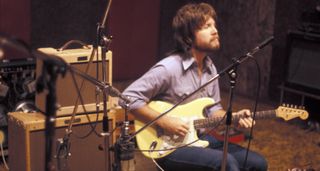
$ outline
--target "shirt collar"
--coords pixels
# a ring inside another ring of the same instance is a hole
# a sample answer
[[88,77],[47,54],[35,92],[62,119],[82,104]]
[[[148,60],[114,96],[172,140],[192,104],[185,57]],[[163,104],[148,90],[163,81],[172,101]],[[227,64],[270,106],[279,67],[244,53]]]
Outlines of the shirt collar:
[[192,57],[188,57],[190,58],[185,59],[182,61],[183,69],[186,70],[191,67],[194,62],[195,64],[195,59]]
[[[213,68],[211,66],[213,63],[209,56],[206,56],[204,59],[204,63],[205,71],[207,71],[211,73],[213,73]],[[189,58],[183,60],[182,62],[183,68],[185,71],[189,69],[193,64],[194,62],[195,64],[195,59],[193,57],[189,57]]]

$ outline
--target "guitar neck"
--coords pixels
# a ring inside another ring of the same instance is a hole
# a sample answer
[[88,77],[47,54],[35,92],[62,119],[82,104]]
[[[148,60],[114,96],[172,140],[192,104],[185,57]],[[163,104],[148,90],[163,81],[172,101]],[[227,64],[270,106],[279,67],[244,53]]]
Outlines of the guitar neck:
[[[206,128],[212,127],[221,122],[225,120],[224,116],[217,116],[219,117],[214,117],[202,119],[194,120],[194,125],[195,129]],[[268,111],[264,111],[256,112],[255,120],[256,119],[264,119],[271,118],[276,116],[276,111],[274,110],[266,110]],[[234,115],[232,116],[232,120],[233,122],[237,122],[242,118],[247,117],[243,115],[245,114],[237,114],[239,115]]]

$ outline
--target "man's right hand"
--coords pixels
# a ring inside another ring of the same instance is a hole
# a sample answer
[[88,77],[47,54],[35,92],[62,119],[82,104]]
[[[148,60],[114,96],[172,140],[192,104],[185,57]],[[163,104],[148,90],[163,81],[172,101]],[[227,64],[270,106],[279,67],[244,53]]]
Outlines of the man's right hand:
[[[166,115],[162,117],[156,122],[158,126],[159,126],[167,132],[167,133],[175,135],[184,136],[188,133],[189,127],[189,125],[185,122],[179,118]],[[154,110],[147,105],[145,105],[137,109],[131,111],[135,116],[136,118],[146,122],[149,122],[150,120],[154,120],[155,118],[159,116],[160,113]]]
[[185,122],[179,118],[168,116],[163,116],[160,120],[159,118],[158,124],[160,127],[169,133],[173,134],[174,135],[184,136],[183,137],[189,132],[189,127],[188,123]]

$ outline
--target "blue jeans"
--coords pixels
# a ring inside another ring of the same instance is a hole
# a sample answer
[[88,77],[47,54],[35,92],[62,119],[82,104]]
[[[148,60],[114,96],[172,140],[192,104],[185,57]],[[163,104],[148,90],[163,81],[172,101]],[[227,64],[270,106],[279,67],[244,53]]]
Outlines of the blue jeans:
[[[205,171],[220,170],[223,158],[223,142],[217,140],[211,136],[206,136],[202,139],[209,141],[210,145],[206,148],[194,147],[186,147],[180,148],[176,150],[170,154],[158,160],[159,164],[162,166],[165,171]],[[237,171],[241,170],[252,171],[267,171],[267,163],[264,157],[259,154],[252,151],[249,151],[245,169],[243,168],[244,160],[245,162],[246,149],[236,144],[228,143],[228,151],[226,169],[228,171]]]

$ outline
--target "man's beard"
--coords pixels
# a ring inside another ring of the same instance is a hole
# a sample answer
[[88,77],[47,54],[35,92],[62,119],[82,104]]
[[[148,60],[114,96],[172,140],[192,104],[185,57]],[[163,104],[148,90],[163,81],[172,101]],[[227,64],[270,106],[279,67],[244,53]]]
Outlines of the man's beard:
[[219,42],[215,43],[215,44],[213,47],[211,44],[199,45],[195,44],[194,48],[199,51],[205,52],[206,53],[210,53],[215,51],[219,49],[220,48],[220,44],[219,40],[214,40]]

